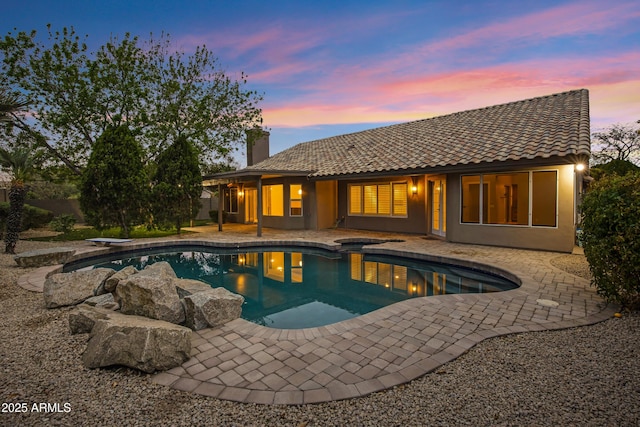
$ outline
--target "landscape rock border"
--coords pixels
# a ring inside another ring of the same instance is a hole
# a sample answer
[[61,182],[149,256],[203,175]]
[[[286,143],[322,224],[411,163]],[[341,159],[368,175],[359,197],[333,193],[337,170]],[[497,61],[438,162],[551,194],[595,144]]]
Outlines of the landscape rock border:
[[178,278],[169,263],[162,261],[151,264],[139,271],[133,267],[127,267],[117,272],[112,269],[104,268],[52,274],[46,278],[43,292],[45,307],[52,308],[77,305],[69,315],[69,329],[72,334],[89,333],[88,345],[81,357],[86,368],[93,368],[119,365],[131,367],[148,373],[170,369],[180,365],[189,359],[191,354],[191,331],[218,326],[240,317],[244,298],[223,288],[214,288],[198,280]]

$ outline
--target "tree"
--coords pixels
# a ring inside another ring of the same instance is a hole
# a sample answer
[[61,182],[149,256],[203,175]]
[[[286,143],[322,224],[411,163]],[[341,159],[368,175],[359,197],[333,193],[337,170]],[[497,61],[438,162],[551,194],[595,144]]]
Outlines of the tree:
[[607,131],[593,133],[592,138],[592,156],[596,164],[603,164],[615,160],[631,161],[635,163],[640,161],[640,130],[626,125],[618,124],[614,124]]
[[238,170],[240,166],[238,162],[234,160],[225,161],[205,164],[206,165],[201,166],[201,170],[204,175],[211,175],[224,172],[228,172]]
[[[5,241],[5,253],[13,254],[21,231],[22,215],[27,189],[24,182],[29,179],[34,170],[34,157],[31,150],[27,148],[16,148],[12,150],[8,150],[4,148],[0,148],[0,167],[8,169],[12,177],[9,192],[9,200],[10,204]],[[24,110],[28,103],[18,96],[11,94],[3,87],[0,91],[0,122],[11,124],[18,116],[16,115]]]
[[244,137],[247,130],[262,123],[261,112],[257,105],[263,98],[258,93],[244,88],[247,83],[247,76],[242,72],[238,80],[233,80],[221,70],[213,53],[204,46],[198,46],[192,55],[170,50],[170,38],[164,34],[159,40],[150,42],[152,69],[156,73],[153,107],[151,117],[155,126],[150,127],[146,135],[150,141],[157,141],[160,146],[164,142],[171,142],[182,136],[187,137],[195,147],[202,163],[212,162],[218,159],[228,160],[229,154]]
[[592,282],[597,288],[597,293],[609,301],[631,308],[640,308],[640,172],[628,172],[623,176],[616,174],[607,175],[593,183],[584,197],[582,204],[583,219],[582,224],[582,239],[584,246],[585,255],[589,263],[592,276]]
[[157,163],[157,169],[153,179],[153,195],[154,215],[157,220],[171,222],[176,226],[179,235],[181,231],[181,224],[184,220],[194,218],[200,207],[199,199],[202,192],[202,177],[196,151],[185,136],[180,136],[170,146],[159,155]]
[[2,61],[3,80],[5,84],[28,95],[37,120],[15,119],[15,125],[30,133],[35,140],[58,160],[62,162],[77,175],[81,174],[81,164],[76,157],[80,157],[87,152],[81,150],[76,139],[77,135],[83,135],[84,148],[91,145],[93,132],[88,126],[95,110],[90,104],[92,100],[88,83],[81,73],[88,64],[87,47],[72,30],[64,29],[62,33],[52,33],[48,26],[50,47],[36,40],[36,31],[20,32],[14,36],[10,32],[0,43],[0,54]]
[[201,161],[226,156],[244,137],[244,130],[261,124],[261,110],[256,106],[263,96],[246,89],[247,79],[243,73],[236,81],[220,70],[212,53],[203,46],[190,55],[170,50],[171,41],[168,35],[144,42],[128,33],[120,39],[113,37],[94,52],[89,51],[85,37],[78,36],[72,27],[53,32],[48,26],[48,41],[39,41],[36,31],[9,33],[0,42],[0,59],[5,83],[27,94],[32,101],[35,114],[31,121],[19,120],[16,125],[29,130],[43,147],[77,174],[81,174],[98,136],[103,134],[108,127],[126,123],[135,135],[140,135],[146,159],[151,159],[183,134],[195,145]]
[[9,200],[10,206],[7,221],[7,232],[5,238],[5,253],[14,254],[21,229],[24,204],[27,191],[25,183],[34,172],[34,158],[30,149],[22,147],[18,147],[10,151],[4,148],[0,148],[0,165],[9,170],[12,176],[9,193]]
[[640,171],[640,167],[637,166],[627,160],[616,160],[618,159],[594,166],[590,170],[590,175],[595,179],[599,179],[603,177],[603,176],[617,174],[615,175],[623,176],[628,173]]
[[12,122],[17,119],[17,113],[23,112],[28,103],[19,96],[14,94],[10,94],[6,88],[0,88],[0,122]]
[[131,226],[142,221],[148,201],[148,179],[144,169],[143,156],[143,151],[126,125],[108,127],[105,131],[96,141],[81,180],[81,189],[80,204],[87,223],[99,229],[103,229],[112,226],[120,226],[124,237],[129,237]]

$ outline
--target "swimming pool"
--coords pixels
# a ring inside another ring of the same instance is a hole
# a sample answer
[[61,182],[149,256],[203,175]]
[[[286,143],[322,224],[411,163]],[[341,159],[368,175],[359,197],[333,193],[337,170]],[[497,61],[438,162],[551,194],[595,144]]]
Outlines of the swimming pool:
[[126,252],[82,260],[65,266],[66,272],[87,266],[112,268],[118,270],[130,265],[140,269],[155,262],[167,261],[179,277],[201,280],[215,287],[222,287],[244,296],[245,300],[242,310],[242,317],[249,321],[272,328],[295,329],[322,326],[353,318],[406,299],[451,294],[498,292],[518,288],[517,283],[500,276],[470,268],[383,255],[369,255],[356,250],[336,251],[296,247],[219,248],[195,247],[157,248]]

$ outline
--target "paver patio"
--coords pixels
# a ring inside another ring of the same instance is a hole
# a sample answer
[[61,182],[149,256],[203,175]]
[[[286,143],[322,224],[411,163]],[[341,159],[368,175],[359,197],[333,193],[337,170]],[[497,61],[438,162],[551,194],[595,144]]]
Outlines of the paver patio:
[[[268,404],[303,404],[358,397],[411,381],[456,358],[484,339],[505,334],[566,328],[596,323],[612,316],[616,308],[605,305],[588,281],[553,267],[550,261],[559,253],[449,243],[413,235],[395,235],[343,230],[307,231],[266,230],[262,238],[255,237],[253,226],[225,226],[225,232],[218,232],[217,227],[193,229],[200,231],[177,240],[182,244],[212,241],[229,244],[236,242],[312,242],[333,246],[338,239],[370,237],[402,240],[365,247],[367,251],[377,253],[410,253],[482,264],[488,268],[504,270],[518,277],[522,283],[520,288],[500,293],[432,296],[406,300],[356,318],[321,327],[296,330],[271,329],[238,318],[221,327],[194,332],[192,339],[192,358],[181,366],[153,376],[152,381],[177,389],[234,401]],[[19,284],[27,289],[40,290],[50,266],[21,277]],[[160,240],[136,241],[122,248],[156,246]],[[97,249],[88,245],[77,252],[114,251],[119,249]]]

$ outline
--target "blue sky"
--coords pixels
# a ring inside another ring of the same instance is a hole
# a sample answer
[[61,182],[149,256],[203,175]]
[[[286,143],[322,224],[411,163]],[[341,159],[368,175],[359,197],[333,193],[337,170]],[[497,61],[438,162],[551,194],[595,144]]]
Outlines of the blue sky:
[[413,120],[580,88],[590,89],[592,132],[615,123],[632,123],[640,119],[640,1],[547,1],[541,0],[445,1],[241,1],[191,0],[187,2],[156,0],[101,1],[9,1],[3,7],[0,30],[2,35],[14,29],[45,31],[48,22],[56,29],[72,25],[79,34],[88,34],[90,44],[101,45],[111,36],[130,32],[145,39],[151,33],[169,32],[176,45],[187,52],[203,44],[214,52],[229,75],[249,74],[249,87],[264,94],[263,110],[264,124],[271,132],[271,154],[301,142],[387,124]]

